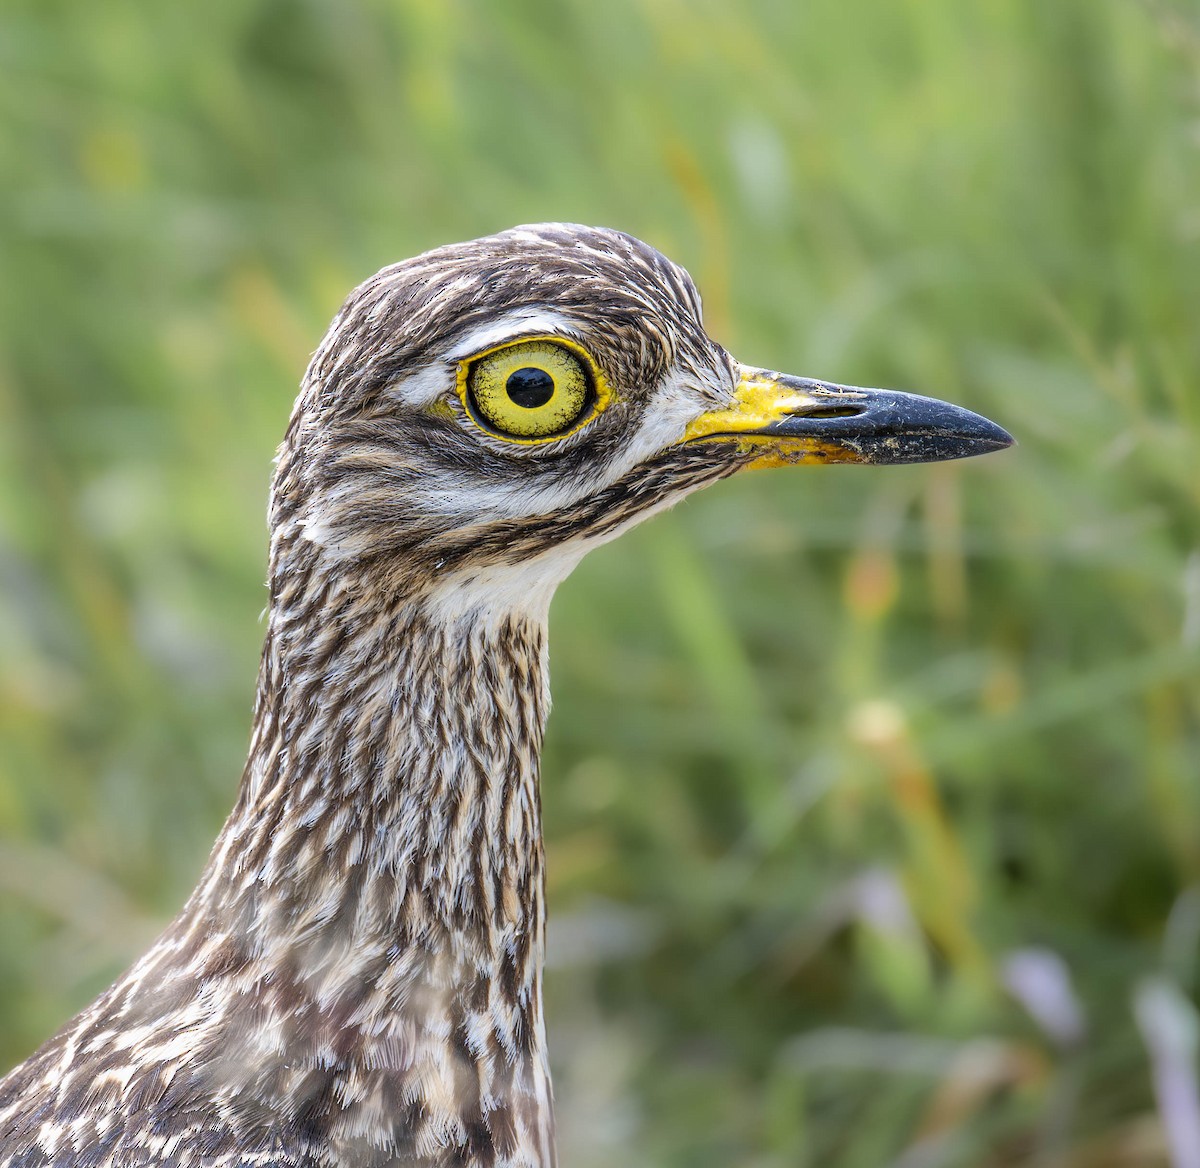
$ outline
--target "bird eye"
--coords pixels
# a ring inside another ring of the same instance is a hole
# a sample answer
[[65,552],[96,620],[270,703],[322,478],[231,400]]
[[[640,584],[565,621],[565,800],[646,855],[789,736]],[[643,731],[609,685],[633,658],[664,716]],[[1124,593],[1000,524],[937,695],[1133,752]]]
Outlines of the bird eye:
[[460,390],[467,408],[476,421],[494,433],[524,441],[536,441],[564,437],[599,406],[595,372],[583,353],[556,340],[537,339],[518,342],[492,351],[469,362],[460,378]]

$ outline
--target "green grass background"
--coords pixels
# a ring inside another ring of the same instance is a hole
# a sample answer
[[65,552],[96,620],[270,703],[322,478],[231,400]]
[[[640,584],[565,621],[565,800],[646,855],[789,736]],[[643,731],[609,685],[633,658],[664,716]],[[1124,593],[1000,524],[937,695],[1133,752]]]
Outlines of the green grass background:
[[[553,953],[548,992],[564,1164],[831,1168],[1166,1165],[1166,1139],[1134,1002],[1156,993],[1184,1068],[1195,1055],[1200,869],[1200,11],[1188,0],[515,0],[211,0],[203,5],[6,0],[0,27],[0,1063],[16,1062],[116,975],[184,900],[236,790],[262,628],[265,497],[272,455],[307,357],[347,289],[382,265],[431,246],[542,218],[604,223],[641,235],[690,268],[702,287],[710,330],[744,361],[850,383],[884,384],[954,399],[993,417],[1020,438],[1017,451],[975,462],[928,467],[765,472],[720,486],[591,557],[562,589],[551,616],[555,703],[544,767]],[[1005,984],[1011,953],[1057,954],[1085,1024],[1070,1042],[1061,1002],[1040,1025]]]

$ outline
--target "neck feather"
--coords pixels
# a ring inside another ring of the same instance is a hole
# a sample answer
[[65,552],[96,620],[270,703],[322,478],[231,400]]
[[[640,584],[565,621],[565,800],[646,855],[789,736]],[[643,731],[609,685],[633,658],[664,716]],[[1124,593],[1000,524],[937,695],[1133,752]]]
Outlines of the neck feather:
[[130,975],[136,981],[192,985],[191,1064],[209,1068],[210,1089],[235,1119],[263,1112],[290,1117],[336,1163],[545,1167],[554,1161],[552,1108],[541,1007],[544,883],[537,763],[548,706],[544,614],[483,620],[478,612],[451,619],[444,606],[411,598],[385,603],[338,577],[320,582],[292,572],[274,598],[261,669],[251,750],[238,800],[195,893],[173,929]]

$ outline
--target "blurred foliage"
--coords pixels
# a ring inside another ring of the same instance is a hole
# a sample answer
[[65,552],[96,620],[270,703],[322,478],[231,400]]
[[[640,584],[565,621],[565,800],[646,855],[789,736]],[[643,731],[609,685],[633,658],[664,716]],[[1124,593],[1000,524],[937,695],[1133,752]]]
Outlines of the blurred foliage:
[[[641,0],[213,1],[198,5],[8,0],[0,14],[0,1021],[0,1062],[20,1059],[129,961],[184,899],[236,790],[259,646],[268,468],[306,358],[346,290],[384,263],[442,243],[541,218],[606,223],[643,236],[688,266],[703,287],[709,328],[744,360],[845,382],[892,385],[952,398],[992,416],[1020,437],[1016,452],[959,466],[765,473],[721,486],[591,557],[562,589],[553,613],[554,712],[544,766],[553,943],[548,995],[565,1164],[1107,1168],[1164,1164],[1172,1116],[1155,1105],[1154,1076],[1186,1075],[1200,952],[1200,14],[1187,0],[805,0]],[[1163,1020],[1183,1052],[1172,1072],[1153,1030]]]

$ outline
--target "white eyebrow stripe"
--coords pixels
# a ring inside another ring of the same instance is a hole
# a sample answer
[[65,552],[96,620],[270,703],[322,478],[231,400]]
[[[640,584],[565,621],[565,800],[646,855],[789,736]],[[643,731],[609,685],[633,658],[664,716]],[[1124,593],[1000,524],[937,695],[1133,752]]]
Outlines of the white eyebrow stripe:
[[545,309],[532,309],[513,312],[476,329],[461,337],[447,356],[450,360],[459,361],[510,340],[532,335],[564,336],[573,339],[578,339],[578,329],[570,319],[560,314]]
[[545,310],[528,309],[507,314],[467,333],[447,352],[443,361],[432,363],[390,384],[384,392],[386,396],[417,409],[426,408],[443,396],[455,392],[455,366],[458,362],[508,341],[531,335],[564,336],[578,340],[578,330],[565,316]]

